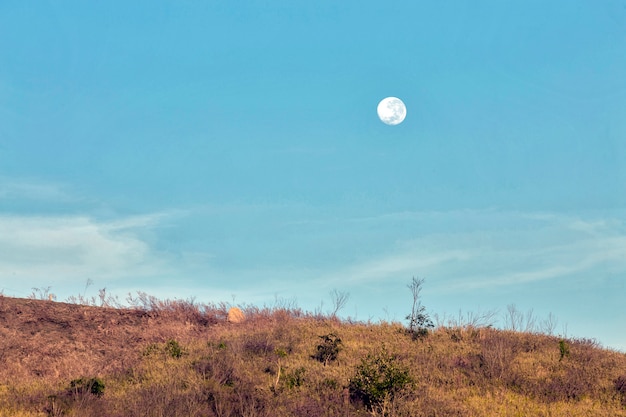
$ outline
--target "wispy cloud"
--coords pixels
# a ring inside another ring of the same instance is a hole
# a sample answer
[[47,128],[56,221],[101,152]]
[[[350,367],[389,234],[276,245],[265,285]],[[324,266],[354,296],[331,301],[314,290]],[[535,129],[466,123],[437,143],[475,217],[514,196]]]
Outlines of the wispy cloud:
[[44,200],[65,201],[71,198],[62,184],[47,182],[24,179],[18,179],[3,177],[0,176],[0,200],[7,199],[18,200]]
[[157,253],[140,235],[147,228],[154,227],[162,216],[159,214],[125,218],[107,222],[84,216],[30,216],[8,215],[0,216],[0,274],[5,282],[28,282],[31,287],[82,283],[89,278],[109,281],[162,275],[169,267],[162,254]]
[[547,213],[498,212],[489,210],[440,213],[399,213],[357,220],[361,222],[378,223],[396,223],[399,228],[412,231],[406,239],[394,242],[383,248],[378,255],[346,265],[342,269],[325,274],[323,281],[334,282],[342,280],[353,284],[379,282],[402,279],[416,275],[426,275],[439,285],[442,291],[459,291],[501,286],[507,286],[574,276],[597,269],[616,271],[626,271],[626,230],[620,218],[592,216],[588,218]]

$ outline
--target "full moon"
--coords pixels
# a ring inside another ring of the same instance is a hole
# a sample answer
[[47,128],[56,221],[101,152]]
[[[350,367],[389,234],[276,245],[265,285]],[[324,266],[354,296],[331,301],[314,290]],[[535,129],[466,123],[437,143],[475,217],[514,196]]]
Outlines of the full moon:
[[379,117],[382,122],[388,125],[397,125],[403,122],[406,116],[406,107],[404,103],[399,98],[393,97],[387,97],[378,103],[377,112]]

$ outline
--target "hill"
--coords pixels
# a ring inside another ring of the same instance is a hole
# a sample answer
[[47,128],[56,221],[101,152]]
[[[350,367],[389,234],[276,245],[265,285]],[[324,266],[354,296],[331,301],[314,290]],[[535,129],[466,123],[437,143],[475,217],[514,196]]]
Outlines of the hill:
[[626,354],[600,348],[590,340],[562,340],[557,337],[485,328],[439,328],[417,339],[398,323],[362,323],[342,321],[334,317],[306,314],[296,309],[243,307],[247,320],[238,324],[226,322],[227,306],[207,306],[185,301],[162,301],[145,297],[143,307],[129,308],[98,307],[0,296],[0,417],[41,416],[220,416],[349,416],[372,415],[409,416],[626,416]]

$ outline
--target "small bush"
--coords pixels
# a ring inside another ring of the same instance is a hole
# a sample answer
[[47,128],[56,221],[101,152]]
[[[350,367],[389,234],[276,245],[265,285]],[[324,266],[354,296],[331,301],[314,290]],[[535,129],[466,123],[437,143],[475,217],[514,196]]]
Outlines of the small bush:
[[160,351],[159,346],[155,343],[151,343],[143,350],[142,355],[145,356],[149,356],[159,352]]
[[325,367],[328,363],[336,360],[339,352],[340,352],[342,343],[341,339],[334,334],[330,333],[319,337],[323,341],[316,347],[316,353],[311,357],[323,363]]
[[[90,379],[80,378],[71,380],[68,386],[62,391],[46,396],[46,404],[43,409],[47,416],[53,417],[67,415],[75,415],[78,413],[84,412],[87,408],[96,406],[104,394],[105,384],[100,378],[95,377]],[[2,415],[2,410],[0,410],[0,415]]]
[[339,384],[337,380],[332,378],[327,378],[323,380],[321,384],[323,387],[328,388],[332,390],[336,390],[339,386]]
[[75,394],[90,394],[94,395],[98,397],[102,396],[104,393],[105,386],[102,380],[98,378],[91,378],[87,379],[79,378],[71,381],[68,391]]
[[292,372],[288,373],[285,378],[285,383],[288,388],[291,389],[302,386],[304,383],[304,376],[307,370],[303,367],[299,367]]
[[566,340],[560,340],[559,343],[560,356],[559,361],[561,361],[565,358],[563,357],[569,357],[570,353],[569,345],[564,341]]
[[392,401],[395,395],[412,383],[408,368],[404,367],[399,364],[396,356],[389,354],[383,346],[380,352],[376,354],[369,354],[357,367],[355,376],[350,380],[349,387],[352,398],[362,402],[370,412],[382,407],[390,401]]
[[184,353],[182,348],[179,343],[175,340],[173,339],[169,339],[165,346],[165,352],[170,356],[173,358],[178,358],[182,357]]
[[142,352],[143,356],[150,356],[154,354],[164,354],[167,356],[177,359],[183,356],[185,353],[183,349],[177,341],[173,339],[169,339],[164,345],[160,345],[155,343],[149,344]]

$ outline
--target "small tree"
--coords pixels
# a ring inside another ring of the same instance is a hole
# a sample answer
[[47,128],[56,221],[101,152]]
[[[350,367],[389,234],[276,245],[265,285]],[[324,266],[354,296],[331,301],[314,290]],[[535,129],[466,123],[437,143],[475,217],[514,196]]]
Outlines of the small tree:
[[411,292],[413,300],[411,313],[405,317],[409,322],[408,332],[414,340],[424,337],[428,334],[429,330],[433,328],[434,325],[425,308],[421,303],[420,295],[424,279],[413,277],[411,283],[407,285]]

